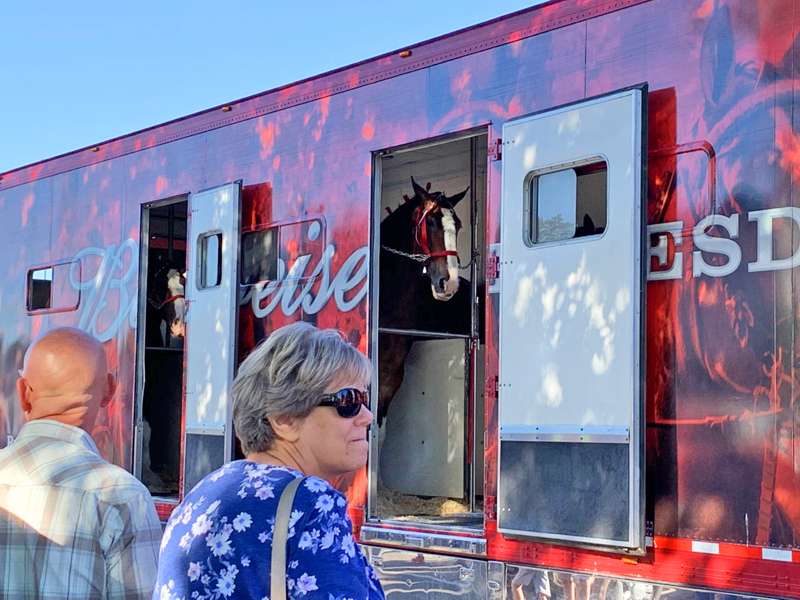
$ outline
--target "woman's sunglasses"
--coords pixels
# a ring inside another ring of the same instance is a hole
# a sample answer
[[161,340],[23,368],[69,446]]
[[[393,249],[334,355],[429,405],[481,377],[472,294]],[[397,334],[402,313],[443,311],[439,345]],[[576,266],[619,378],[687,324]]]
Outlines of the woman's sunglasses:
[[358,415],[362,406],[369,408],[369,396],[368,391],[364,391],[354,388],[344,388],[333,393],[324,395],[320,401],[319,406],[331,406],[335,408],[338,415],[343,418],[352,418]]

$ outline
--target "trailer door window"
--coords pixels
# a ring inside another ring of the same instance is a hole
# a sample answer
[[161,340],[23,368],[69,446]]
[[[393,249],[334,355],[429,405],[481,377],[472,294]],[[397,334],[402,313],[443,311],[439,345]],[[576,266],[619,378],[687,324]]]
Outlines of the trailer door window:
[[[243,233],[241,244],[241,266],[240,281],[242,285],[251,285],[282,278],[293,279],[302,278],[302,269],[299,273],[294,265],[317,264],[321,260],[325,245],[324,222],[318,218],[301,221],[286,223],[255,231]],[[297,262],[303,256],[309,258]]]
[[274,227],[268,229],[247,233],[242,236],[241,265],[241,285],[247,285],[254,284],[265,281],[271,281],[277,279],[277,248],[278,228]]
[[200,249],[198,270],[199,276],[198,288],[201,289],[216,287],[220,285],[222,272],[221,268],[222,246],[222,233],[214,233],[210,234],[203,234],[200,239]]
[[531,216],[527,235],[529,244],[539,244],[602,234],[606,227],[607,203],[607,166],[604,160],[594,160],[588,163],[573,167],[529,176],[528,197],[527,205]]
[[75,310],[78,306],[80,296],[79,292],[70,282],[70,269],[76,269],[76,281],[80,281],[80,262],[70,261],[34,269],[28,270],[27,283],[26,305],[28,312],[58,312]]

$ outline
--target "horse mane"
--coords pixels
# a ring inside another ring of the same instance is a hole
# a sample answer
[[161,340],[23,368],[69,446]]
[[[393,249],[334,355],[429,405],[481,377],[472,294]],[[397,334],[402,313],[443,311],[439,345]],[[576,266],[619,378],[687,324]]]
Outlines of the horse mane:
[[430,192],[431,183],[429,181],[424,188],[417,183],[412,175],[411,181],[414,192],[413,196],[403,195],[403,202],[394,209],[387,208],[388,216],[380,223],[381,244],[406,252],[411,252],[412,241],[409,235],[413,212],[426,198],[434,201],[445,207],[452,209],[467,193],[469,186],[462,191],[450,197],[441,192]]
[[403,202],[396,208],[390,211],[388,215],[380,224],[380,229],[381,243],[396,249],[404,251],[410,251],[411,247],[410,226],[414,209],[419,205],[420,199],[416,195],[412,197],[404,196]]

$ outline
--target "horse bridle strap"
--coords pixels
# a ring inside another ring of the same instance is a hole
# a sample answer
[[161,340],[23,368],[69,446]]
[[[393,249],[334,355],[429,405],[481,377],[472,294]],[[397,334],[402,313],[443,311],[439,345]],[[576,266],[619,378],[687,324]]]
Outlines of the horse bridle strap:
[[429,245],[427,228],[425,222],[427,215],[432,209],[432,207],[423,211],[416,209],[422,214],[417,221],[415,228],[415,241],[425,257],[427,262],[434,258],[453,256],[458,257],[457,250],[445,250],[437,252],[432,252]]
[[447,250],[447,251],[434,252],[430,252],[425,254],[428,260],[439,257],[456,256],[457,258],[458,254],[457,251],[451,251]]
[[168,297],[160,303],[157,309],[161,309],[162,308],[166,305],[177,300],[177,299],[184,298],[184,295],[174,295]]

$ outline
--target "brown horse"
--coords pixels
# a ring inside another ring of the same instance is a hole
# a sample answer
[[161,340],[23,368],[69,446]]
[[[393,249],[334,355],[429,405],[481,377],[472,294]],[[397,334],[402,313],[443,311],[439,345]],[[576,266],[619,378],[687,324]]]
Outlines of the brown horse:
[[[470,333],[471,319],[471,289],[468,281],[458,276],[460,263],[456,249],[457,235],[462,226],[454,210],[457,203],[464,198],[469,188],[449,197],[441,192],[430,192],[430,183],[424,188],[418,185],[412,176],[413,197],[404,196],[404,202],[382,222],[380,231],[382,248],[380,263],[380,327],[385,328],[464,334]],[[403,380],[405,360],[415,339],[406,335],[382,333],[379,337],[379,384],[378,425],[382,424],[393,397]]]

